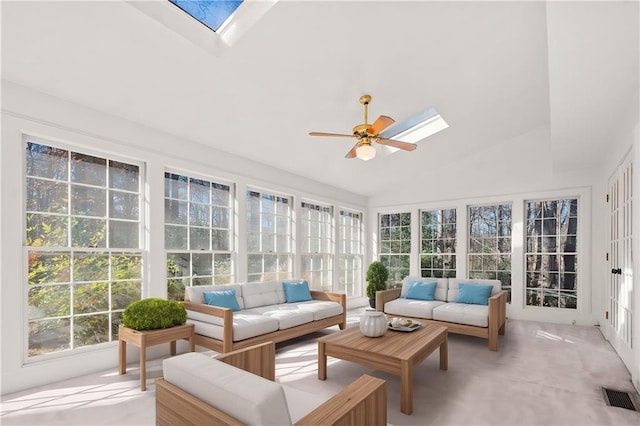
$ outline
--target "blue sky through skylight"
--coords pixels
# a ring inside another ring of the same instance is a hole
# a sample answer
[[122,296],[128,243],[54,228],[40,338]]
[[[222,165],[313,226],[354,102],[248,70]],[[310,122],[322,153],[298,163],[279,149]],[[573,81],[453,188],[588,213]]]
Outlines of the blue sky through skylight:
[[235,11],[244,0],[229,1],[223,0],[168,0],[200,22],[216,32],[222,25]]

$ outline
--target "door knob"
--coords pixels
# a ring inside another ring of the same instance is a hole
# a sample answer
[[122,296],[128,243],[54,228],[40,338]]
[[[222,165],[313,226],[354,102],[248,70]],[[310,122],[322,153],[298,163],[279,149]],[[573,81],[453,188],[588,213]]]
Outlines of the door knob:
[[622,272],[621,268],[613,268],[611,271],[612,274],[621,274]]

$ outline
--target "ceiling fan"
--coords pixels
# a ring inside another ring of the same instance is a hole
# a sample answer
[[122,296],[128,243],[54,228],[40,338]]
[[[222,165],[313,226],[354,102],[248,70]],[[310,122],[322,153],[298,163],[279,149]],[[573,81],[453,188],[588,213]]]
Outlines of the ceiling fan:
[[310,132],[309,136],[344,137],[350,137],[357,138],[358,141],[344,157],[351,158],[357,157],[366,161],[375,157],[376,149],[372,146],[372,142],[397,148],[408,151],[412,151],[416,149],[417,145],[413,143],[404,142],[378,136],[380,133],[396,121],[388,116],[380,115],[373,124],[368,124],[368,105],[372,99],[370,95],[364,95],[360,97],[359,102],[364,105],[364,123],[354,126],[352,134],[342,134],[318,132]]

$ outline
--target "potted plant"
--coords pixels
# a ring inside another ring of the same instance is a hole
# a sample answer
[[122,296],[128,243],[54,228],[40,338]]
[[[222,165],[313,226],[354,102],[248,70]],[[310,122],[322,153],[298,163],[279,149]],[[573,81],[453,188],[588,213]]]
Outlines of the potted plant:
[[376,291],[386,290],[386,283],[389,276],[389,272],[386,266],[381,261],[374,261],[369,265],[366,276],[366,279],[368,283],[366,290],[371,308],[375,308],[375,303]]
[[180,325],[185,324],[187,319],[187,314],[183,305],[176,301],[170,301],[158,298],[149,298],[133,302],[123,311],[123,325],[128,328],[141,331],[168,328]]

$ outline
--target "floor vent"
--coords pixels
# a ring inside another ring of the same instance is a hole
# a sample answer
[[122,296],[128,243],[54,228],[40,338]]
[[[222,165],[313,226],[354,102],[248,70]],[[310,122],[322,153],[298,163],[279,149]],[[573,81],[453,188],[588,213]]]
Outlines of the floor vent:
[[631,394],[628,392],[609,389],[603,387],[602,389],[606,403],[610,406],[623,408],[635,411],[639,411],[635,404]]

